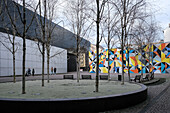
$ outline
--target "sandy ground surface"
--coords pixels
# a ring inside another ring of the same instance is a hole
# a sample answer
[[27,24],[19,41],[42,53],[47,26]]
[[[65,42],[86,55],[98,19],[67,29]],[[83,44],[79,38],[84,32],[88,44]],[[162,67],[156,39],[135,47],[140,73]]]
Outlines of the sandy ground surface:
[[100,96],[117,94],[131,92],[129,91],[134,91],[141,88],[141,86],[136,84],[131,84],[127,82],[123,85],[122,86],[120,81],[112,81],[108,82],[107,80],[100,80],[99,92],[98,93],[94,92],[95,88],[95,80],[80,80],[80,82],[78,84],[76,80],[51,80],[50,83],[46,83],[44,87],[41,86],[41,82],[40,80],[36,80],[34,81],[27,81],[26,84],[26,94],[21,94],[21,81],[14,83],[10,82],[4,83],[0,83],[0,98],[25,98],[40,99],[63,98],[72,98],[91,97],[95,97]]

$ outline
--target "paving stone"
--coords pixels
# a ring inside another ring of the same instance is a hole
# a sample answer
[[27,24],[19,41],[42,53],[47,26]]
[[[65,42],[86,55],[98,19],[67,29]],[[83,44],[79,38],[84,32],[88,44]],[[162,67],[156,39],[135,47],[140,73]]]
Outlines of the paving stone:
[[[130,107],[122,109],[109,111],[103,112],[106,113],[170,113],[170,74],[155,74],[155,78],[166,78],[166,82],[156,85],[154,85],[148,86],[148,99],[145,101],[137,105]],[[11,82],[13,81],[13,77],[0,77],[0,83],[7,82]],[[57,75],[50,75],[50,79],[52,80],[61,79],[63,78],[63,74],[59,74]],[[40,76],[30,76],[25,78],[27,79],[25,80],[41,80],[42,77]],[[111,80],[117,80],[117,74],[113,73],[115,74],[111,74]],[[22,77],[16,77],[17,82],[22,80]],[[72,72],[68,74],[73,74],[76,80],[76,72]],[[92,75],[92,79],[96,78],[95,77],[95,73],[89,73]],[[128,77],[126,73],[125,76],[125,81],[128,81]],[[80,74],[90,74],[87,72],[83,72]],[[131,74],[131,77],[135,77],[136,74]],[[47,77],[45,74],[45,79],[47,79]],[[85,94],[85,92],[81,92],[84,94]],[[14,92],[10,92],[8,93],[12,93]]]

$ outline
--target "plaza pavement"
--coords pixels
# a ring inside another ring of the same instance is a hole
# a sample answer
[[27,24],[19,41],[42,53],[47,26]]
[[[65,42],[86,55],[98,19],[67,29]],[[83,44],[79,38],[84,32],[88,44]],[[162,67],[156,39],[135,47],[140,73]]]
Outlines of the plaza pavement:
[[[155,78],[161,78],[166,79],[166,81],[162,83],[148,85],[148,99],[145,101],[137,105],[122,109],[110,111],[106,111],[105,113],[170,113],[170,74],[155,74]],[[56,80],[63,79],[63,75],[69,74],[70,75],[74,75],[75,80],[76,78],[76,72],[71,72],[64,74],[50,75],[50,80]],[[0,83],[8,82],[12,82],[13,81],[13,77],[0,77]],[[30,76],[26,77],[26,80],[41,80],[42,77],[39,75],[35,75],[37,76]],[[81,75],[92,75],[92,79],[95,79],[95,73],[81,72]],[[118,74],[116,73],[112,74],[111,75],[111,80],[118,80]],[[19,76],[17,78],[16,76],[16,81],[21,81],[23,77]],[[128,81],[128,77],[126,73],[125,76],[125,81]],[[133,77],[137,74],[131,74],[131,77]],[[45,75],[45,79],[47,79],[47,75]],[[103,75],[108,75],[106,74],[100,74]]]

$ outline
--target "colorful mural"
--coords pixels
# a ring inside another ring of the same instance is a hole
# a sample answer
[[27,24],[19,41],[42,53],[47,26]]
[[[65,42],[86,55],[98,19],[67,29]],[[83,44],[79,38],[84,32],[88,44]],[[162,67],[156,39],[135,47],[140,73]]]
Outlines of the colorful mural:
[[[113,73],[121,73],[122,71],[122,63],[124,67],[124,72],[128,72],[128,58],[129,60],[130,73],[142,73],[140,72],[147,73],[151,72],[158,73],[170,73],[170,43],[160,43],[162,44],[158,44],[150,45],[150,48],[149,45],[147,45],[143,46],[142,50],[129,50],[129,55],[127,50],[124,50],[123,53],[124,54],[123,63],[122,62],[122,56],[120,52],[120,49],[110,49],[112,50],[105,49],[100,51],[99,58],[99,72],[102,73],[107,73],[108,71],[108,66],[110,67],[110,72]],[[90,51],[89,52],[89,62],[90,68],[89,72],[91,73],[95,73],[96,71],[96,51],[92,50]],[[108,65],[108,60],[109,60],[109,64]]]

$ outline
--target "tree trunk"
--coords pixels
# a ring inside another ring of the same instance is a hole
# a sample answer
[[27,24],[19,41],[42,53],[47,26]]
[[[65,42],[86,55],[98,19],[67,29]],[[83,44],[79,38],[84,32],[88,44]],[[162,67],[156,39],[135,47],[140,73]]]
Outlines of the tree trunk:
[[25,0],[23,0],[23,22],[24,28],[23,35],[22,39],[23,37],[23,57],[22,70],[22,94],[23,94],[27,93],[25,91],[25,65],[26,51],[26,21],[25,8]]
[[[151,58],[152,62],[152,74],[154,74],[153,69],[153,47],[151,51],[152,53],[152,60]],[[153,46],[153,45],[154,44],[150,45]]]
[[128,59],[128,73],[129,83],[131,81],[130,78],[130,69],[129,65],[130,63],[129,50],[129,45],[127,51],[128,57],[127,61]]
[[[15,31],[14,31],[13,32],[13,40],[12,44],[13,48],[12,47],[13,51],[12,49],[13,61],[13,82],[15,83],[16,82],[15,73]],[[13,26],[13,31],[14,29],[14,28]]]
[[122,83],[120,84],[124,85],[124,67],[123,62],[124,64],[123,60],[124,61],[123,57],[124,55],[123,56],[124,43],[124,27],[122,23],[122,29],[121,40],[122,44],[121,42],[121,47],[122,61]]
[[[13,82],[15,83],[16,82],[15,73],[15,52],[13,52]],[[15,50],[15,48],[12,49]]]
[[45,58],[45,44],[43,42],[42,47],[42,88],[44,85],[44,70]]
[[97,54],[97,60],[96,73],[96,92],[100,91],[99,90],[99,28],[100,18],[99,5],[99,0],[96,0],[97,6],[97,19],[96,23],[97,27],[97,40],[96,44]]
[[80,69],[79,60],[79,56],[77,54],[77,81],[79,84],[80,76]]
[[[127,28],[126,23],[126,15],[127,17],[126,8],[126,0],[124,0],[123,9],[123,16],[121,20],[122,24],[121,28],[122,26],[122,39],[121,37],[122,43],[122,49],[121,47],[122,51],[122,85],[124,85],[124,64],[123,66],[124,62],[124,57],[123,53],[124,45],[125,42],[124,42],[127,36],[126,33],[126,26]],[[123,19],[124,19],[124,20],[123,21]]]
[[23,60],[22,71],[23,69],[22,74],[22,94],[23,94],[27,93],[25,91],[25,59],[26,51],[26,47],[25,36],[23,35],[24,36],[23,39]]
[[46,0],[44,0],[44,16],[43,20],[44,18],[43,23],[44,21],[43,26],[43,36],[42,49],[42,88],[44,85],[44,73],[45,59],[45,40],[46,36],[45,32],[46,28],[45,30],[46,24]]
[[[76,61],[77,61],[77,82],[79,82],[79,79],[80,79],[80,64],[79,64],[80,61],[79,61],[79,53],[80,53],[80,39],[79,38],[81,37],[79,35],[77,35],[77,57],[76,57]],[[77,33],[78,34],[78,33]]]
[[47,78],[48,76],[47,80],[48,84],[50,82],[49,75],[49,70],[50,58],[50,53],[49,44],[47,44]]
[[122,85],[124,85],[124,61],[123,56],[124,58],[123,51],[124,46],[123,43],[123,39],[122,42],[122,49],[121,47],[122,51],[121,49],[122,55]]
[[[16,80],[16,78],[15,75],[16,77],[15,72],[15,51],[16,53],[15,48],[15,37],[16,33],[14,25],[12,25],[13,31],[13,40],[12,44],[13,48],[12,52],[13,56],[13,81],[15,84]],[[15,12],[14,13],[14,23],[16,23],[16,21]],[[15,8],[14,6],[14,12],[15,10]]]
[[109,52],[110,48],[108,44],[108,81],[112,80],[111,79],[110,74],[110,65],[109,67],[110,61],[110,57]]
[[[143,78],[143,66],[141,61],[141,68],[142,66],[141,73],[141,78]],[[140,49],[141,55],[141,59],[143,62],[142,50],[142,45]]]
[[111,42],[110,35],[110,16],[109,3],[108,4],[108,81],[112,80],[111,79],[110,74],[110,66],[109,65],[110,61],[110,57],[109,53],[110,49],[110,40]]
[[150,42],[149,44],[149,48],[148,46],[149,50],[149,75],[151,75],[150,69],[151,71],[151,67],[150,60],[151,62],[150,55]]

